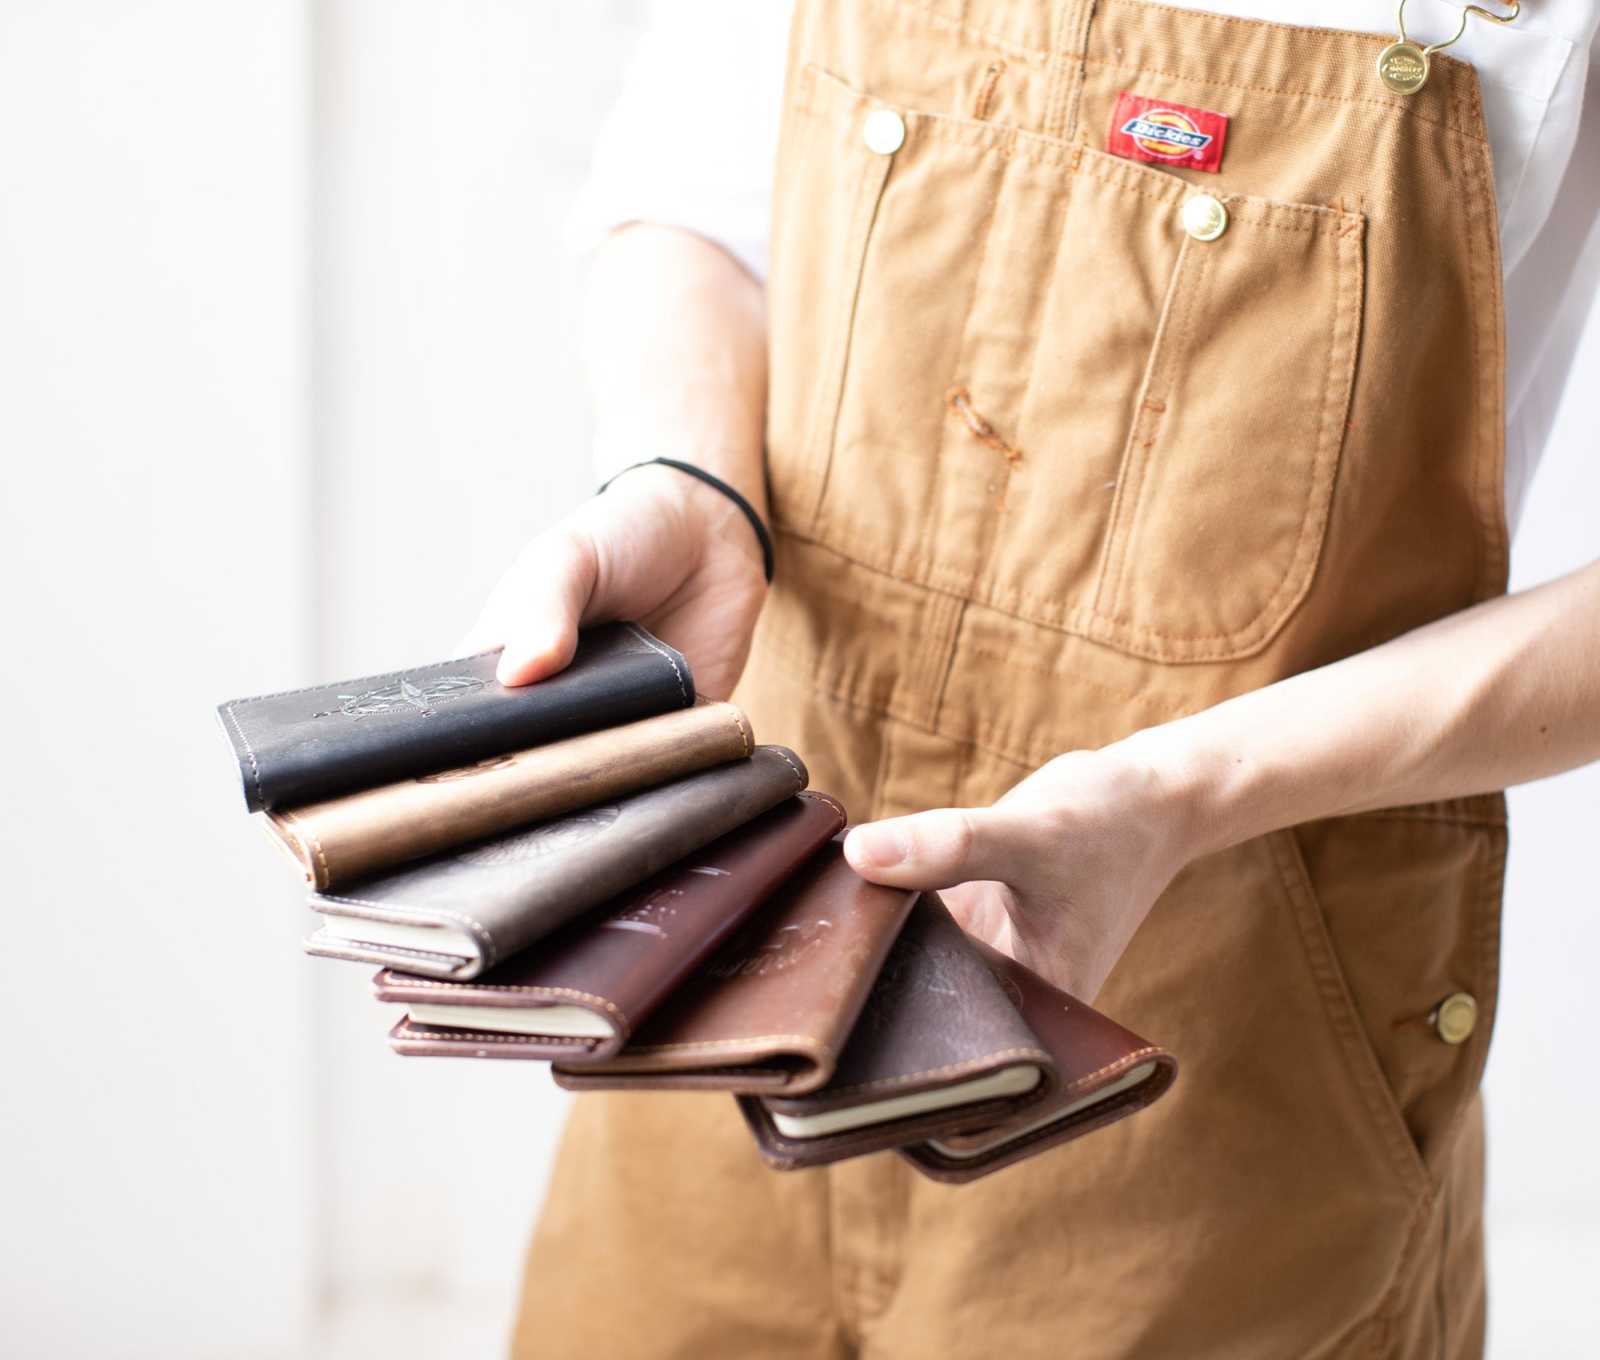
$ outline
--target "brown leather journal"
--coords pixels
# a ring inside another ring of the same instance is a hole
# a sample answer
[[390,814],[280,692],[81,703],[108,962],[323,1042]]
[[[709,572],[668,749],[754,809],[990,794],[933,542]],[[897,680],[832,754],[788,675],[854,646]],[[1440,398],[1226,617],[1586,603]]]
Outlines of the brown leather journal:
[[812,791],[799,793],[740,829],[725,835],[602,908],[602,919],[578,922],[469,983],[426,979],[386,969],[373,980],[378,1000],[406,1004],[409,1010],[390,1032],[390,1046],[404,1055],[579,1060],[610,1058],[683,980],[708,960],[771,894],[846,823],[844,809],[829,796]]
[[741,1097],[739,1102],[766,1161],[779,1170],[813,1166],[897,1147],[923,1172],[945,1181],[969,1181],[1113,1121],[1149,1104],[1169,1087],[1177,1071],[1172,1057],[963,933],[934,893],[918,902],[888,959],[829,1083],[809,1093]]
[[749,755],[753,744],[749,721],[735,705],[701,700],[695,706],[329,800],[267,813],[268,829],[301,865],[315,889],[326,889],[387,868],[588,806],[609,801],[695,771]]
[[343,892],[312,893],[309,904],[323,915],[324,926],[305,943],[311,954],[398,967],[428,976],[470,979],[630,887],[782,802],[806,786],[807,772],[795,753],[778,746],[758,746],[748,759],[731,762],[616,801],[603,804],[359,882]]
[[589,1063],[557,1062],[552,1069],[557,1083],[569,1089],[693,1089],[744,1092],[801,1092],[826,1083],[916,894],[868,883],[850,868],[836,839],[810,860],[724,950],[614,1056]]

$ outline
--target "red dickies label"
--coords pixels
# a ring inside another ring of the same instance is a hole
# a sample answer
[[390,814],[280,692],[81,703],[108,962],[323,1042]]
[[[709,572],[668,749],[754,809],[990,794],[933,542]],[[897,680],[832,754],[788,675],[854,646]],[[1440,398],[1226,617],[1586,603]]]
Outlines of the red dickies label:
[[1220,171],[1228,123],[1227,115],[1122,91],[1117,98],[1105,148],[1109,153],[1133,160],[1183,166],[1210,172]]

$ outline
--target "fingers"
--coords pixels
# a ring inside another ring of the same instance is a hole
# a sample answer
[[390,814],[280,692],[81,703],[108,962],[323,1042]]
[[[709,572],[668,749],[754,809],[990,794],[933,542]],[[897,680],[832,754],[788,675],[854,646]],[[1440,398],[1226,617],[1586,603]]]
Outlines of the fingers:
[[595,554],[585,534],[562,531],[545,535],[531,543],[495,589],[479,621],[464,640],[468,651],[479,651],[498,646],[504,648],[496,670],[499,682],[510,687],[530,684],[565,668],[575,652],[579,625],[593,594],[596,576]]
[[865,879],[889,885],[916,888],[942,888],[973,880],[1009,881],[1014,875],[1017,856],[1011,844],[1010,820],[993,809],[953,809],[947,808],[864,824],[849,831],[844,847],[847,860]]

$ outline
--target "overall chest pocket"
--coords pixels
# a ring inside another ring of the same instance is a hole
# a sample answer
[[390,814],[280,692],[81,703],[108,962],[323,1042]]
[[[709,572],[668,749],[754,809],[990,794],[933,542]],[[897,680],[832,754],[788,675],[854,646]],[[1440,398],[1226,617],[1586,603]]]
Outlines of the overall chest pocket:
[[773,358],[768,434],[774,515],[780,526],[876,569],[1147,658],[1172,662],[1232,659],[1261,649],[1282,627],[1311,589],[1328,525],[1359,345],[1364,217],[1326,207],[1221,193],[1227,225],[1211,240],[1185,229],[1184,205],[1200,191],[1168,173],[1020,129],[893,106],[810,66],[792,84],[779,169],[771,305]]

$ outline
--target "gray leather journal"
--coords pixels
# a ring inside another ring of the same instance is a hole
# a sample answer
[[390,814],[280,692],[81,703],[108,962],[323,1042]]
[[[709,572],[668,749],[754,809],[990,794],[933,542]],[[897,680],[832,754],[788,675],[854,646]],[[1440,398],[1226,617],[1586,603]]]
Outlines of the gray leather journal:
[[779,746],[758,746],[751,756],[649,790],[472,845],[399,870],[364,879],[342,892],[312,893],[309,904],[324,916],[324,926],[306,941],[306,951],[316,955],[384,965],[427,976],[460,979],[471,978],[800,791],[807,784],[807,772],[795,753]]

